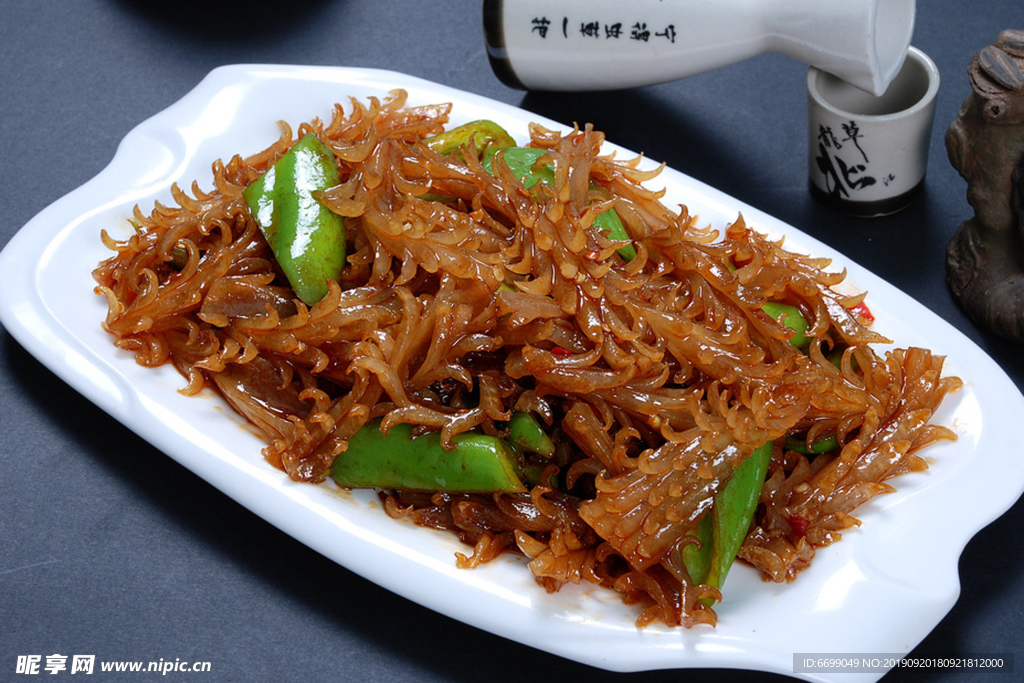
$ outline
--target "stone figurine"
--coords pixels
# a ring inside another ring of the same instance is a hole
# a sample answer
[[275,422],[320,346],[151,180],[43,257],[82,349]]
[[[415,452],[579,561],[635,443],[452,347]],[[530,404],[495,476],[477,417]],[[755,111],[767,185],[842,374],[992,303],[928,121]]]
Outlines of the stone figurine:
[[995,44],[983,48],[973,58],[968,68],[972,91],[946,135],[946,147],[951,164],[968,183],[967,199],[976,214],[961,224],[947,247],[947,280],[949,288],[965,312],[976,324],[994,334],[1015,342],[1024,343],[1024,30],[1006,30],[999,34]]

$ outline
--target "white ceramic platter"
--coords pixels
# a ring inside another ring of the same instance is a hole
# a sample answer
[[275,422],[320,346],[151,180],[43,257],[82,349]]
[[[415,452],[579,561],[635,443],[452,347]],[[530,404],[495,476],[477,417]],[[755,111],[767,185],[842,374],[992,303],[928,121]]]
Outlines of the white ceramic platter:
[[[255,513],[338,563],[415,602],[495,634],[593,666],[619,671],[671,668],[748,668],[817,680],[870,681],[883,673],[794,673],[794,653],[907,653],[942,619],[958,596],[957,558],[971,536],[1010,507],[1024,490],[1024,471],[1017,460],[1015,431],[1024,420],[1024,398],[1000,368],[968,339],[915,301],[814,239],[685,175],[667,169],[653,184],[666,187],[668,206],[684,203],[705,222],[722,229],[740,213],[759,231],[786,236],[788,248],[833,258],[857,286],[868,290],[877,329],[903,346],[922,345],[948,356],[947,371],[965,378],[965,388],[945,402],[936,419],[956,430],[960,440],[928,449],[931,469],[896,480],[898,492],[877,498],[859,511],[864,526],[846,533],[843,541],[819,552],[812,566],[792,584],[764,583],[752,569],[738,565],[729,576],[716,629],[634,628],[635,611],[606,590],[571,586],[551,596],[535,584],[521,558],[506,556],[477,570],[457,570],[453,553],[466,550],[451,537],[386,518],[374,495],[295,483],[263,461],[260,440],[213,394],[189,399],[176,392],[185,382],[172,368],[144,369],[115,347],[101,327],[106,304],[93,290],[92,269],[109,254],[99,241],[101,229],[122,237],[130,229],[126,220],[136,203],[148,212],[155,199],[169,204],[171,182],[210,188],[213,160],[258,151],[278,138],[278,119],[296,125],[315,116],[329,118],[335,102],[386,96],[394,87],[408,90],[410,105],[453,101],[453,124],[489,117],[523,138],[531,120],[556,129],[564,127],[511,106],[396,73],[363,69],[280,66],[233,66],[215,70],[179,102],[127,134],[110,165],[89,182],[40,213],[13,238],[0,256],[0,320],[20,343],[61,378],[148,441]],[[621,159],[635,154],[619,149]]]

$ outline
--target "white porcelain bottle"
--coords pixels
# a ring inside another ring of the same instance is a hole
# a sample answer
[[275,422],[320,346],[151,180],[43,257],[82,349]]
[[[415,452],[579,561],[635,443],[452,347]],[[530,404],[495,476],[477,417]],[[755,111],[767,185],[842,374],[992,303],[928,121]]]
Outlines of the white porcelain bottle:
[[509,85],[535,90],[602,90],[624,88],[674,80],[716,69],[767,52],[781,53],[823,70],[875,95],[881,95],[898,72],[909,48],[915,17],[915,0],[484,0],[484,20],[489,56],[496,73]]

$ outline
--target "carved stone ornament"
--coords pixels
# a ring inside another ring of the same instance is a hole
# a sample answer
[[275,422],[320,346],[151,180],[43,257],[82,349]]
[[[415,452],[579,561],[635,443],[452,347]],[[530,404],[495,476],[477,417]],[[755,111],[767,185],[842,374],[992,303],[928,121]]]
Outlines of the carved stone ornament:
[[947,247],[947,284],[968,316],[981,327],[1001,337],[1024,344],[1024,30],[1006,30],[999,34],[995,44],[983,48],[972,58],[968,72],[973,91],[945,135],[946,147],[951,164],[968,183],[967,198],[975,212],[975,216],[961,224]]

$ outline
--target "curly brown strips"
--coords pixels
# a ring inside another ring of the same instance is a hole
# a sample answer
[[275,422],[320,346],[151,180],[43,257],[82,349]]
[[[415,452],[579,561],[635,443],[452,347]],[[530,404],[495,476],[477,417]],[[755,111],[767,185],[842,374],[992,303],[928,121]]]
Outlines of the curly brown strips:
[[872,397],[866,410],[857,436],[848,442],[837,457],[816,457],[812,468],[801,455],[789,474],[778,468],[770,477],[761,497],[767,509],[759,524],[749,535],[740,555],[777,581],[793,579],[810,562],[814,549],[838,541],[843,530],[859,523],[851,514],[855,509],[878,494],[890,492],[892,488],[886,481],[901,474],[926,469],[926,463],[914,453],[917,444],[955,437],[950,430],[926,424],[945,394],[959,387],[959,380],[939,381],[943,359],[923,349],[894,350],[883,358],[873,359],[864,353],[860,357],[861,363],[871,363],[864,373]]
[[[488,173],[472,145],[446,157],[424,141],[445,129],[451,105],[407,107],[404,91],[336,107],[329,120],[282,126],[279,138],[259,153],[213,164],[213,190],[172,188],[173,207],[158,204],[147,214],[136,206],[126,238],[101,237],[114,254],[93,271],[115,343],[146,366],[172,362],[186,379],[185,394],[212,387],[266,436],[266,459],[297,481],[321,482],[353,434],[373,419],[438,433],[446,446],[468,429],[504,438],[515,410],[535,415],[555,442],[554,454],[519,454],[531,485],[528,496],[386,493],[387,513],[456,534],[473,549],[458,561],[469,568],[509,550],[524,553],[539,584],[550,590],[578,581],[614,588],[641,609],[638,623],[713,624],[715,589],[692,585],[678,555],[689,534],[745,454],[769,440],[776,446],[755,524],[740,555],[773,579],[790,579],[853,523],[856,506],[889,489],[891,477],[926,466],[917,450],[952,433],[929,423],[938,404],[959,382],[941,375],[941,360],[917,348],[878,356],[870,345],[886,341],[849,310],[861,300],[836,292],[845,274],[827,271],[828,261],[796,254],[751,229],[741,216],[720,233],[683,207],[667,207],[654,170],[601,152],[604,136],[588,125],[566,133],[530,126],[531,141],[555,180],[526,187],[498,155]],[[295,298],[240,193],[309,132],[333,149],[341,182],[316,198],[346,220],[347,265],[322,300],[310,307]],[[761,310],[766,301],[791,304],[807,319],[812,342],[805,351],[790,343],[793,331]],[[616,252],[625,245],[594,228],[596,216],[611,209],[617,214],[637,255],[628,261]],[[787,436],[809,443],[834,435],[842,450],[811,458],[781,449]]]
[[638,603],[644,608],[637,620],[637,625],[641,627],[658,621],[671,626],[684,626],[691,627],[701,624],[715,625],[718,617],[713,610],[705,605],[702,601],[714,602],[720,598],[719,592],[707,586],[694,586],[680,582],[670,573],[660,566],[656,566],[645,572],[630,571],[617,578],[613,586],[623,593],[627,603]]
[[594,499],[580,504],[580,514],[634,569],[643,570],[664,559],[681,538],[694,528],[698,520],[710,507],[715,493],[746,454],[734,446],[715,453],[707,453],[703,447],[703,435],[696,429],[688,441],[667,443],[640,458],[636,469],[608,478],[599,478],[595,483],[598,492]]

